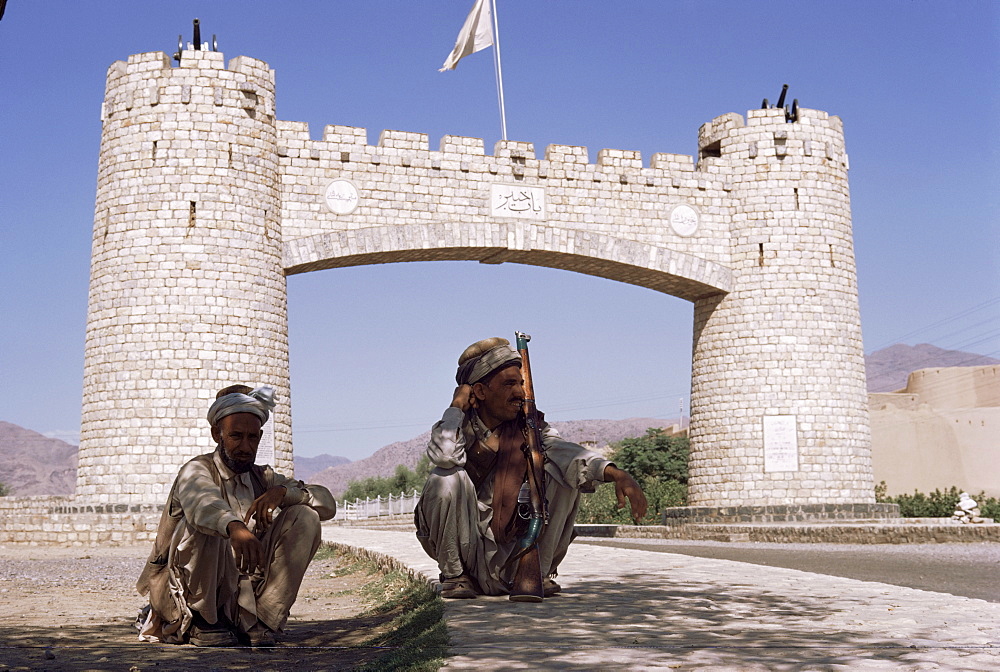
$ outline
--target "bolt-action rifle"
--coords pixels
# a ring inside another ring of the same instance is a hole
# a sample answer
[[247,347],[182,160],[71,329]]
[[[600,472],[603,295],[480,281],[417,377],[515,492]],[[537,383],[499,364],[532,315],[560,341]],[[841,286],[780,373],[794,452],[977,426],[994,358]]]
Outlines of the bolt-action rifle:
[[517,566],[511,587],[509,600],[521,602],[541,602],[544,596],[537,539],[548,519],[547,503],[545,493],[543,446],[539,415],[535,403],[527,344],[531,337],[523,332],[515,332],[517,349],[521,357],[521,371],[525,398],[522,407],[526,422],[526,434],[523,448],[527,463],[527,483],[530,495],[530,515],[526,531],[519,540],[515,554],[508,560],[508,564],[516,562]]

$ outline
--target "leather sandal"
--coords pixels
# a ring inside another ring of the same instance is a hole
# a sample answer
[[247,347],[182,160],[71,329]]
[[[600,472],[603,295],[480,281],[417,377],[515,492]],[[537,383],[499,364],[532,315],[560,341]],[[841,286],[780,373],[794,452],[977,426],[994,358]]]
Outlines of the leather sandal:
[[472,599],[479,595],[476,584],[472,578],[465,574],[451,578],[441,578],[441,588],[440,597],[447,599]]

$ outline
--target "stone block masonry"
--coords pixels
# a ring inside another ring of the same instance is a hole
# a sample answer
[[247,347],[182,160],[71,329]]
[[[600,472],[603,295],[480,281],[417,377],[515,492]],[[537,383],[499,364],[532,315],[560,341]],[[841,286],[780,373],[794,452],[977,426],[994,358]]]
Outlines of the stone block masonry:
[[698,158],[658,152],[646,163],[637,151],[602,148],[593,158],[586,147],[553,145],[538,153],[530,142],[502,141],[488,155],[481,139],[445,135],[434,150],[426,134],[386,129],[372,146],[363,128],[329,125],[315,141],[304,123],[276,119],[274,74],[264,62],[241,56],[226,64],[219,52],[185,51],[177,68],[161,53],[140,54],[111,66],[107,78],[95,219],[77,500],[90,503],[161,504],[180,463],[211,448],[204,414],[217,389],[232,383],[271,384],[281,397],[275,418],[275,467],[290,472],[292,456],[285,275],[335,267],[419,260],[477,260],[483,263],[521,263],[564,269],[642,286],[693,301],[691,505],[700,506],[779,506],[865,504],[874,502],[867,412],[843,131],[840,120],[820,111],[801,109],[797,123],[786,123],[781,109],[723,115],[700,128]]
[[277,468],[291,470],[291,450],[285,277],[281,263],[273,72],[262,62],[240,56],[225,68],[220,53],[190,50],[175,69],[163,53],[140,54],[109,68],[105,100],[95,219],[84,380],[83,415],[77,497],[105,502],[162,503],[179,466],[187,459],[212,449],[205,413],[217,390],[234,383],[274,385],[281,400],[274,417]]

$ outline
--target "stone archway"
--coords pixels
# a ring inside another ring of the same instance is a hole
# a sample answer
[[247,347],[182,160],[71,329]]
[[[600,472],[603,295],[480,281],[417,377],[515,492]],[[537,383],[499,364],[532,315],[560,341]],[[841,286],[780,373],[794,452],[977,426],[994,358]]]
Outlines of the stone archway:
[[[264,62],[241,56],[226,64],[217,52],[184,51],[178,68],[161,52],[135,55],[110,67],[105,96],[88,323],[78,496],[98,502],[161,503],[177,466],[191,456],[191,440],[204,432],[202,413],[215,390],[231,382],[267,382],[289,395],[285,275],[341,266],[413,260],[460,259],[550,266],[647,287],[694,302],[690,502],[699,506],[770,507],[870,505],[873,500],[869,431],[843,134],[840,120],[820,111],[800,109],[796,123],[787,123],[782,109],[719,116],[699,130],[699,157],[655,153],[646,166],[638,152],[604,149],[591,164],[587,148],[552,145],[538,158],[531,143],[501,141],[488,156],[481,139],[446,136],[433,151],[425,134],[384,130],[377,145],[367,145],[365,129],[327,125],[321,140],[311,140],[307,124],[276,120],[274,74]],[[275,467],[291,468],[290,406],[275,413]]]
[[[641,242],[582,231],[518,224],[497,227],[489,240],[472,230],[437,224],[389,226],[353,231],[319,234],[286,242],[282,248],[286,275],[349,266],[414,261],[469,260],[488,264],[517,263],[566,270],[640,286],[693,301],[699,298],[729,292],[732,276],[730,269],[694,256]],[[519,247],[506,247],[509,239],[526,241]],[[559,245],[545,244],[550,240],[559,240]]]

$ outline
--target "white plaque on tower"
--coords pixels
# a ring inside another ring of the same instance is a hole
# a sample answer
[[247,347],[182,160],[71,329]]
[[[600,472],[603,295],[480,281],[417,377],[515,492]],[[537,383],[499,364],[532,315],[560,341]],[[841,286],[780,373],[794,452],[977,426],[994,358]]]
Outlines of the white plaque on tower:
[[260,465],[274,465],[275,451],[274,416],[272,413],[267,423],[263,424],[261,439],[258,448],[255,464]]
[[798,450],[796,416],[792,415],[763,416],[764,472],[798,471]]

